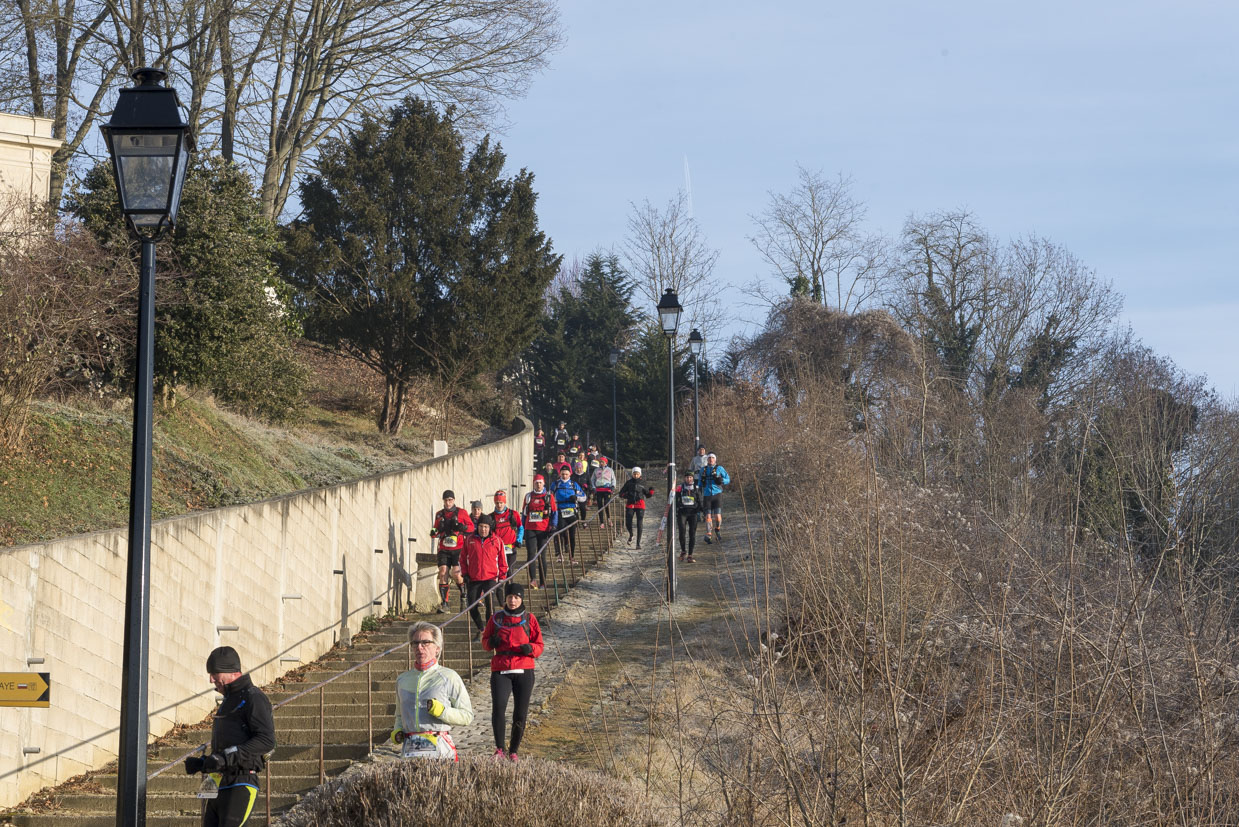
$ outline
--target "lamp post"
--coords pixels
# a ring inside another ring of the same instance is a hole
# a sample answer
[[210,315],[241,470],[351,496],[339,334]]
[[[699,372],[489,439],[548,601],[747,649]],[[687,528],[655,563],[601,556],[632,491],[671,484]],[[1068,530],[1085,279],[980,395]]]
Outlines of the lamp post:
[[690,351],[693,357],[693,380],[694,402],[694,432],[695,436],[694,453],[701,446],[699,424],[698,370],[698,359],[704,344],[704,338],[698,329],[694,328],[691,332],[688,339]]
[[674,602],[676,594],[676,559],[675,554],[677,518],[674,490],[676,481],[675,442],[674,359],[675,338],[680,316],[683,309],[678,300],[678,296],[672,288],[667,288],[657,307],[663,331],[668,341],[668,377],[669,381],[668,410],[669,427],[668,440],[669,466],[668,470],[669,482],[668,490],[669,506],[667,568],[668,574],[667,597],[669,602]]
[[137,86],[121,90],[109,124],[100,126],[110,153],[121,206],[130,229],[141,242],[141,259],[135,376],[126,598],[124,621],[119,754],[116,815],[118,825],[144,825],[146,821],[146,757],[148,734],[148,706],[152,419],[155,241],[174,225],[193,141],[188,124],[182,120],[176,91],[161,84],[167,73],[155,68],[140,68],[132,74]]
[[612,397],[613,419],[613,441],[612,443],[613,455],[611,464],[614,469],[618,460],[617,419],[616,382],[617,365],[619,360],[620,352],[617,347],[611,347],[609,354],[609,363],[612,368]]

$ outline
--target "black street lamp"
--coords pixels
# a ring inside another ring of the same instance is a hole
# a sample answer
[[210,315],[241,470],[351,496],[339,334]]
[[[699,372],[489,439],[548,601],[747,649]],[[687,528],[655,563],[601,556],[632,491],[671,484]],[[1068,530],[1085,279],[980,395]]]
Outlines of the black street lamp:
[[704,338],[698,329],[694,328],[691,332],[688,339],[690,351],[693,357],[693,380],[694,402],[694,431],[695,435],[694,454],[701,444],[699,425],[698,371],[698,360],[704,345]]
[[617,347],[611,347],[609,354],[609,363],[612,368],[612,397],[613,419],[613,440],[612,447],[613,455],[611,463],[613,468],[618,464],[617,415],[616,390],[616,375],[620,352]]
[[146,758],[149,722],[148,709],[152,419],[155,241],[175,223],[193,139],[188,124],[182,120],[176,91],[161,84],[167,73],[155,68],[140,68],[132,74],[137,86],[121,90],[109,124],[100,126],[110,153],[122,210],[130,227],[141,242],[141,260],[135,376],[126,598],[125,606],[118,776],[116,815],[118,825],[144,825],[146,821]]
[[674,491],[676,482],[675,443],[674,355],[675,337],[683,307],[679,303],[677,293],[671,288],[667,288],[657,307],[663,331],[668,341],[668,373],[669,383],[668,406],[669,423],[668,438],[669,465],[668,470],[668,487],[669,509],[667,562],[668,576],[667,596],[669,602],[674,602],[676,590],[676,558],[675,554],[677,519]]

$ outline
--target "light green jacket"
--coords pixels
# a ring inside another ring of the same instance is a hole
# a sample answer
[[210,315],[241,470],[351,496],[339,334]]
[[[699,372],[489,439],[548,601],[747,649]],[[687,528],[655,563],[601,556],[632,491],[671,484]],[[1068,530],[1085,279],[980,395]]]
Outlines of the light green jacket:
[[[396,687],[397,694],[396,715],[393,728],[409,732],[422,732],[449,731],[452,726],[467,726],[474,720],[474,714],[468,693],[461,678],[454,670],[437,664],[424,671],[414,669],[404,672],[397,678]],[[432,716],[426,708],[429,699],[436,699],[444,704],[445,710],[440,717]]]

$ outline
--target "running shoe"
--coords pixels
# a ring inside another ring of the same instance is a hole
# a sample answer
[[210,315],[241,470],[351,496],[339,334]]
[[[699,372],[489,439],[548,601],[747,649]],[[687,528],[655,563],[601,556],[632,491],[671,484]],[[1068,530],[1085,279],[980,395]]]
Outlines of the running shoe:
[[684,562],[686,559],[686,555],[683,553],[681,553],[678,558],[679,562]]
[[690,563],[696,562],[695,561],[693,556],[689,555],[687,558],[687,562]]
[[495,760],[502,760],[508,757],[507,754],[503,748],[497,748],[493,754],[492,758]]
[[450,610],[447,602],[441,602],[437,609],[438,613],[446,613]]
[[518,763],[520,760],[518,754],[513,752],[506,755],[512,763]]
[[715,529],[715,536],[718,541],[721,542],[721,527]]
[[712,544],[711,536],[707,533],[704,537],[704,542],[707,544]]

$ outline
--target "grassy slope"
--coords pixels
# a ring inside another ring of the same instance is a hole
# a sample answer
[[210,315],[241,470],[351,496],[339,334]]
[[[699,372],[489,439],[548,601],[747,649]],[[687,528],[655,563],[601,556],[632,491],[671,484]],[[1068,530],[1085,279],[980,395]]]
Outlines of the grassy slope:
[[[154,423],[153,510],[156,519],[193,511],[258,500],[305,488],[324,486],[407,465],[431,457],[431,439],[443,437],[417,412],[397,439],[379,434],[367,409],[373,400],[360,380],[342,395],[349,384],[337,364],[333,370],[316,369],[317,385],[299,424],[287,429],[270,427],[218,408],[208,400],[188,398],[165,410],[157,404]],[[27,437],[20,449],[0,455],[0,548],[127,525],[132,420],[128,405],[112,410],[93,405],[40,402],[34,408]],[[452,417],[447,440],[452,451],[496,436],[482,422],[461,413]]]

